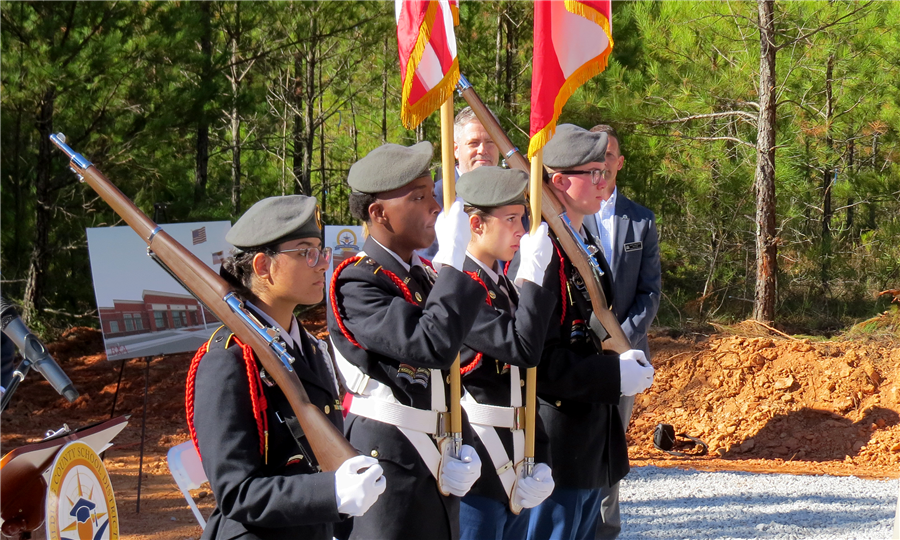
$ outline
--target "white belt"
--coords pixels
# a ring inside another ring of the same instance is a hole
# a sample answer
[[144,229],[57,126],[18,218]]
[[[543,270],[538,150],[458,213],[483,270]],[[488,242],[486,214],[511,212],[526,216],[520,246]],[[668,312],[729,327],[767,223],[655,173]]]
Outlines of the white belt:
[[[465,409],[473,430],[485,446],[500,480],[508,496],[510,496],[516,480],[515,465],[524,460],[524,410],[521,406],[521,396],[519,368],[511,365],[509,373],[510,377],[511,407],[494,406],[477,403],[469,392],[464,395],[461,404]],[[509,457],[497,432],[497,428],[511,428],[513,440],[513,460]]]
[[525,417],[525,411],[524,407],[507,407],[481,404],[474,401],[465,400],[461,403],[466,410],[470,423],[514,430],[518,431],[524,429]]
[[429,382],[431,389],[431,411],[399,404],[389,387],[371,378],[347,360],[333,342],[336,363],[345,387],[353,394],[349,411],[354,414],[397,427],[416,449],[419,455],[432,474],[437,479],[439,474],[441,457],[438,440],[446,435],[446,407],[443,380],[440,370],[432,369]]

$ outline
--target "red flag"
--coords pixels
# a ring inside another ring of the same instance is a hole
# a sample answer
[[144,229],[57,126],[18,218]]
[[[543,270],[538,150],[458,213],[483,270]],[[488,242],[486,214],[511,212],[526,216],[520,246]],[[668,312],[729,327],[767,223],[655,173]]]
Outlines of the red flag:
[[557,121],[563,107],[567,101],[582,84],[605,69],[613,44],[611,28],[611,0],[535,0],[535,15],[530,140],[527,156],[531,157],[548,142],[555,132]]
[[417,126],[451,96],[460,76],[454,31],[454,19],[449,0],[396,0],[397,32],[402,84],[401,120],[407,128],[412,129]]

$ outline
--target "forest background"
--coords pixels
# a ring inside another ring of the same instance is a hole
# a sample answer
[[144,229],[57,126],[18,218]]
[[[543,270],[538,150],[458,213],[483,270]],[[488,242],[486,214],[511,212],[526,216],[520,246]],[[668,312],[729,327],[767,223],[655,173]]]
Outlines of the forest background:
[[[60,131],[151,218],[156,205],[165,205],[160,222],[234,220],[259,198],[300,192],[318,197],[327,224],[355,223],[348,212],[346,177],[350,164],[384,142],[440,141],[436,114],[412,132],[399,123],[400,84],[393,2],[3,2],[0,6],[0,165],[2,213],[0,255],[3,295],[23,305],[28,323],[50,335],[70,325],[98,325],[84,228],[124,225],[102,200],[68,170],[64,156],[52,148],[47,135]],[[613,2],[613,51],[606,71],[585,84],[568,103],[560,120],[586,127],[605,122],[617,128],[626,162],[618,178],[621,192],[656,212],[660,235],[664,290],[658,324],[682,328],[754,317],[806,332],[828,334],[886,309],[890,297],[872,297],[900,283],[900,127],[900,3],[841,1],[789,2],[760,0],[709,2]],[[527,149],[533,31],[530,1],[462,1],[457,32],[460,67],[519,147]],[[772,276],[765,303],[759,300],[758,265]]]

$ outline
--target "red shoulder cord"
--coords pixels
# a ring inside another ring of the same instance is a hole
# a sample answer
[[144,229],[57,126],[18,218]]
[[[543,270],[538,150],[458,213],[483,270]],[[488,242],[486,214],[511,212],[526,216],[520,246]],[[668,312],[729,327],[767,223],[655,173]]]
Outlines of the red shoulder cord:
[[[229,339],[233,338],[236,344],[240,346],[247,373],[253,412],[257,425],[259,437],[260,454],[265,455],[265,439],[268,429],[267,417],[265,413],[267,402],[262,389],[262,383],[259,372],[256,368],[256,359],[250,346],[246,345],[232,334]],[[200,347],[192,359],[187,377],[185,406],[188,426],[191,439],[199,455],[200,451],[194,422],[195,380],[200,361],[208,351],[210,342],[208,341]],[[227,340],[224,348],[228,348],[229,343]]]
[[[354,338],[342,319],[337,303],[337,281],[341,272],[349,265],[361,261],[363,257],[354,257],[346,260],[334,270],[330,287],[329,301],[337,323],[344,337],[353,345],[363,350],[363,348]],[[395,274],[380,266],[375,272],[381,271],[386,276],[399,288],[405,300],[410,304],[417,305],[413,299],[413,296],[407,285]]]
[[[464,375],[472,371],[480,365],[483,357],[483,352],[476,352],[475,358],[466,365],[460,368],[460,374]],[[464,273],[482,286],[488,294],[486,296],[486,303],[492,307],[492,303],[487,285],[475,272],[465,271]]]

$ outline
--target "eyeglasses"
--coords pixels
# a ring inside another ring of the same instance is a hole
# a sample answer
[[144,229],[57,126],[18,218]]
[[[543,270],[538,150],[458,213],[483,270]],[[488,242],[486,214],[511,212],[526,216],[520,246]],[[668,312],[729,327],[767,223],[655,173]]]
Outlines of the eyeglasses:
[[592,184],[595,186],[598,185],[601,179],[606,179],[609,172],[605,169],[592,169],[590,170],[564,170],[554,171],[562,174],[573,175],[577,175],[590,174]]
[[323,261],[327,264],[331,260],[332,252],[332,247],[321,248],[311,247],[309,248],[300,248],[277,251],[276,253],[290,253],[295,252],[306,259],[306,261],[309,267],[316,267],[319,263],[320,257],[324,257]]

